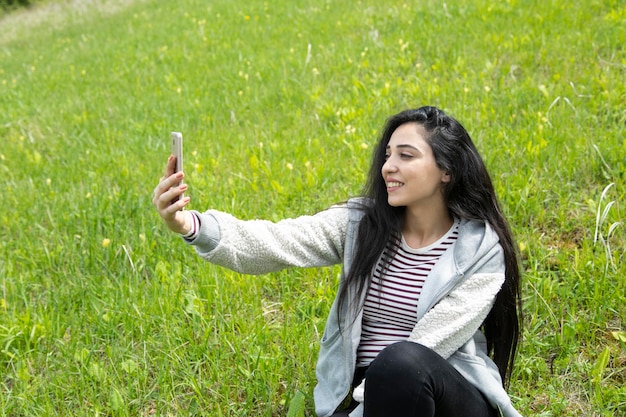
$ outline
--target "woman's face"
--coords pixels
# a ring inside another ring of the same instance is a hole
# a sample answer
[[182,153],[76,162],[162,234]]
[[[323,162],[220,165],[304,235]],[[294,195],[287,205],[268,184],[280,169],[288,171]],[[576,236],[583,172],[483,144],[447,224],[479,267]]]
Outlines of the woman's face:
[[382,167],[381,172],[387,188],[388,202],[391,206],[398,207],[405,206],[409,208],[416,208],[437,205],[445,207],[445,203],[442,190],[442,185],[450,180],[449,175],[437,166],[431,146],[426,142],[427,133],[421,124],[411,122],[402,125],[395,130],[391,137],[386,150],[386,161]]

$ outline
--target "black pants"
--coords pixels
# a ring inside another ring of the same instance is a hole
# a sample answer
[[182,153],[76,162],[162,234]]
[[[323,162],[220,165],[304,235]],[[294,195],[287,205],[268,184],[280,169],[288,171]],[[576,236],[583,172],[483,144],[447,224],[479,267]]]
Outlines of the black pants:
[[[484,417],[495,417],[499,414],[486,400],[484,396],[444,359],[433,351],[421,345],[411,342],[400,342],[383,349],[364,374],[366,379],[365,388],[364,417],[393,417],[397,416],[410,417],[454,417],[461,416]],[[347,416],[346,411],[334,413],[333,417]],[[357,374],[355,375],[355,386],[360,382]],[[354,402],[350,408],[355,407]]]

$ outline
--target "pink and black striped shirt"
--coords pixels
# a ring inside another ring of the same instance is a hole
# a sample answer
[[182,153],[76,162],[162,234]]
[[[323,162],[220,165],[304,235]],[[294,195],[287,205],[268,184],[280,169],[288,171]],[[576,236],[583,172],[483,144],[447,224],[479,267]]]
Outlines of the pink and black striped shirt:
[[450,249],[457,240],[459,222],[456,220],[449,232],[436,242],[426,247],[418,249],[410,248],[402,238],[394,239],[389,243],[375,269],[369,289],[364,304],[361,339],[357,354],[357,367],[368,366],[381,350],[392,343],[407,340],[417,321],[417,306],[424,282],[429,278],[430,271],[445,251]]

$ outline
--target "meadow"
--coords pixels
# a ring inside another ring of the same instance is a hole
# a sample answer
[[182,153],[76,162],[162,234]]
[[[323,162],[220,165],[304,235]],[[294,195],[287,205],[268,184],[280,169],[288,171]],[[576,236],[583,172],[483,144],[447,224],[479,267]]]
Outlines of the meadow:
[[403,109],[429,104],[443,108],[464,123],[485,159],[519,244],[523,267],[524,333],[509,391],[524,416],[626,416],[626,48],[626,3],[621,0],[545,1],[321,0],[315,1],[201,0],[59,0],[0,14],[0,416],[286,416],[292,403],[291,417],[312,416],[318,342],[337,286],[338,268],[291,270],[255,277],[244,276],[203,262],[182,240],[165,229],[151,203],[152,192],[164,171],[171,131],[181,131],[185,139],[185,172],[193,209],[216,208],[243,218],[278,219],[313,213],[361,192],[374,143],[387,117]]

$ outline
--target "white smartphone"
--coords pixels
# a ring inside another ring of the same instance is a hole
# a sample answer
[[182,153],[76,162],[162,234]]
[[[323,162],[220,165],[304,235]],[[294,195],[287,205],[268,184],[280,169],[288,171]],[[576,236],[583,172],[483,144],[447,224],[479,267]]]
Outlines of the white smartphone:
[[[178,172],[183,170],[183,140],[181,132],[171,132],[171,154],[175,156],[176,160],[176,163],[174,172]],[[183,195],[182,195],[175,199],[171,202],[173,203],[183,198]]]

